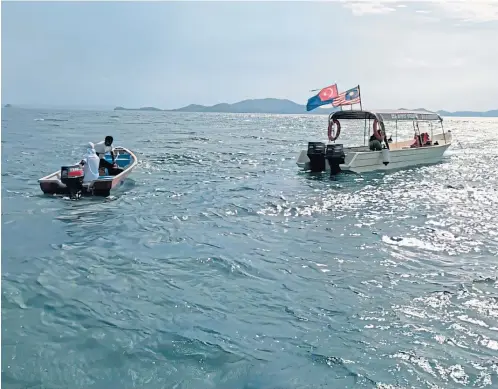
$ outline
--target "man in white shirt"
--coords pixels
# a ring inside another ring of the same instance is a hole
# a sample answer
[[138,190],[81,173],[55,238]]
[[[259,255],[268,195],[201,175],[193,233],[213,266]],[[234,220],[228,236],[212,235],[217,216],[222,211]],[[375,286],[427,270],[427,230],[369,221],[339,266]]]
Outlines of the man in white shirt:
[[[115,162],[115,158],[114,149],[112,146],[113,140],[113,136],[106,136],[104,141],[99,142],[94,145],[95,152],[100,159],[100,163],[99,168],[107,168],[110,175],[116,175],[122,172],[124,169],[119,168]],[[113,163],[109,163],[104,157],[107,151],[111,154],[112,162]]]
[[88,182],[93,181],[98,179],[99,175],[99,168],[100,160],[95,151],[93,143],[89,142],[89,146],[87,149],[87,154],[84,159],[79,163],[84,166],[84,178],[83,182]]

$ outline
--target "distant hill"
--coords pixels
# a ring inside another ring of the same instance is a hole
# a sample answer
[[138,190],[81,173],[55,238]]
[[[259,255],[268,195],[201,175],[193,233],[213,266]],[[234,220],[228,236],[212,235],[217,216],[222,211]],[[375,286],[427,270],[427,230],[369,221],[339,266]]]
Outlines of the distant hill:
[[[298,104],[290,100],[284,99],[266,98],[264,99],[250,99],[231,104],[227,103],[222,103],[210,106],[191,104],[187,106],[175,109],[164,110],[154,107],[128,108],[120,107],[113,108],[116,111],[158,111],[181,112],[202,112],[225,113],[256,113],[279,114],[296,114],[327,115],[332,112],[339,110],[341,108],[333,108],[329,105],[325,106],[327,108],[318,108],[309,112],[306,111],[306,106]],[[498,110],[493,110],[485,112],[469,111],[460,111],[452,112],[442,110],[437,111],[441,116],[470,117],[498,117]],[[417,108],[417,110],[427,110],[423,108]],[[349,109],[349,107],[343,107],[343,109]],[[406,108],[399,108],[400,111]]]
[[135,110],[148,111],[159,111],[182,112],[202,112],[225,113],[257,113],[280,114],[327,114],[339,109],[330,107],[328,108],[318,108],[310,112],[306,112],[306,106],[298,104],[292,101],[284,99],[266,98],[264,99],[253,99],[245,100],[232,104],[222,103],[211,106],[207,106],[195,104],[191,104],[187,106],[175,109],[167,110],[163,110],[153,107],[131,108],[117,107],[113,109],[116,111],[123,110],[137,111]]
[[223,103],[210,106],[197,105],[193,104],[180,108],[171,110],[171,111],[182,112],[212,112],[235,113],[258,113],[281,114],[328,114],[339,109],[330,107],[328,108],[318,108],[309,112],[306,111],[306,106],[298,104],[292,101],[285,99],[266,98],[264,99],[250,99],[241,101],[233,104]]
[[[439,110],[435,111],[441,116],[448,117],[498,117],[498,110],[492,110],[483,112],[477,111],[458,111],[452,112],[443,110]],[[412,111],[431,111],[424,108],[406,109],[408,108],[398,108],[399,111],[405,110]]]
[[483,112],[473,111],[458,111],[452,112],[441,110],[437,111],[441,116],[456,117],[498,117],[498,109],[494,110],[491,110]]
[[162,111],[161,109],[153,107],[149,107],[133,108],[126,108],[118,106],[114,108],[114,111],[118,111],[122,110],[129,111]]

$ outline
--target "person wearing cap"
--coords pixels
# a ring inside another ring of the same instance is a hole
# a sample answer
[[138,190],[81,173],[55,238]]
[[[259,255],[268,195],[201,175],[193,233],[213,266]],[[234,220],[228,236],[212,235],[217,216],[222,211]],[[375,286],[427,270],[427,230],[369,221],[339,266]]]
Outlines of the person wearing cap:
[[[99,168],[107,168],[110,175],[116,175],[122,172],[124,169],[119,168],[115,162],[115,158],[114,149],[112,146],[113,140],[113,136],[106,136],[104,140],[99,142],[94,145],[95,152],[100,159],[100,163]],[[108,162],[104,157],[107,152],[109,152],[112,159],[112,163]]]

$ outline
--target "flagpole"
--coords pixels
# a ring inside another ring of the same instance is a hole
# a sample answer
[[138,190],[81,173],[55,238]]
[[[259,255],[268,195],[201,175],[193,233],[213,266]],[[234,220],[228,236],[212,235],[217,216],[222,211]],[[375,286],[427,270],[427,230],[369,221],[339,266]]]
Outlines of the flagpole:
[[[313,92],[320,91],[325,88],[323,86],[322,88],[314,89],[309,91],[309,92]],[[330,86],[337,85],[336,81],[335,83]]]
[[360,109],[362,112],[362,108],[361,93],[360,86],[358,83],[358,88],[360,103]]

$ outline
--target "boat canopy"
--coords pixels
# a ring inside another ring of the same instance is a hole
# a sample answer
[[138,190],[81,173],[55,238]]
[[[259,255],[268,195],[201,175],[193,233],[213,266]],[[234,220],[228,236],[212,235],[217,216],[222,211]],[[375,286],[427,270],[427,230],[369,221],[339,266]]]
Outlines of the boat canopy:
[[402,110],[383,110],[375,111],[353,110],[345,110],[341,111],[337,111],[330,115],[330,118],[339,120],[341,119],[364,120],[368,119],[373,120],[377,119],[379,122],[392,121],[441,121],[443,120],[440,115],[434,112],[418,110],[420,111]]

